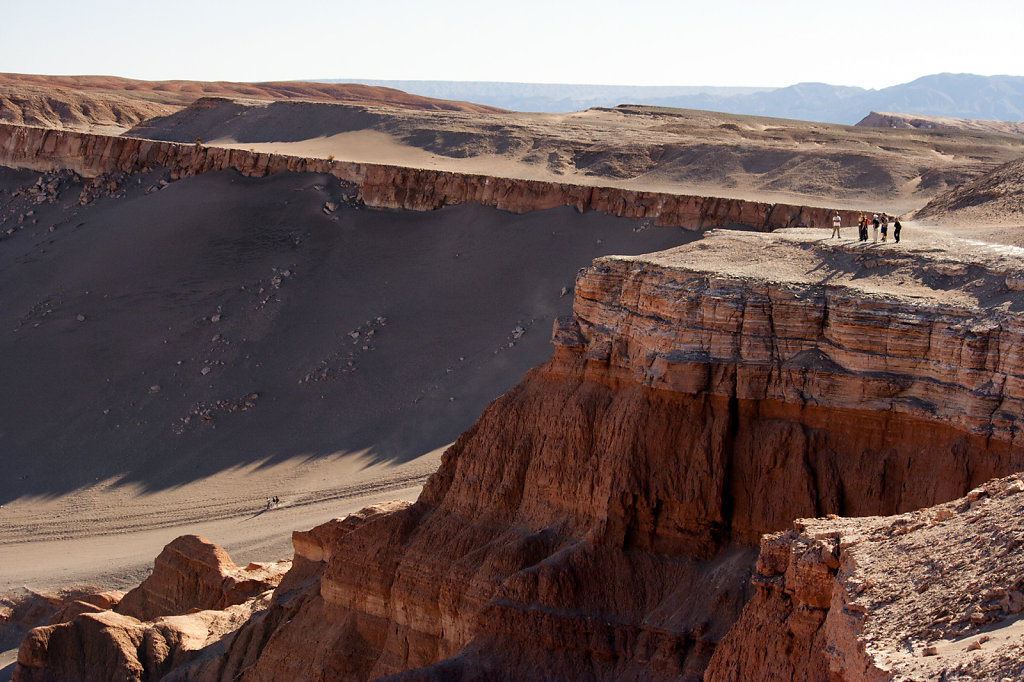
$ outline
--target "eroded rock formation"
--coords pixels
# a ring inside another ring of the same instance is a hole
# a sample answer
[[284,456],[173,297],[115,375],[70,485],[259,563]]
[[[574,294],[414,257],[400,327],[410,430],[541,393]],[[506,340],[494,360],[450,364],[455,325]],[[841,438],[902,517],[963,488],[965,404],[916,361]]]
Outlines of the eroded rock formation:
[[191,664],[193,670],[204,670],[210,659],[217,661],[238,629],[269,605],[270,592],[280,583],[291,562],[257,563],[239,569],[223,549],[197,536],[187,535],[170,542],[156,559],[152,576],[122,598],[119,593],[99,593],[66,604],[50,621],[50,625],[31,630],[21,644],[13,678],[21,682],[51,680],[131,680],[160,679],[172,671]]
[[[81,680],[116,680],[130,682],[163,679],[173,671],[190,664],[193,670],[203,669],[209,658],[218,659],[241,625],[267,607],[270,596],[269,592],[241,604],[218,610],[205,610],[185,615],[161,617],[148,623],[110,610],[82,614],[65,623],[32,629],[22,643],[12,679],[18,682]],[[206,674],[215,675],[215,668]]]
[[244,602],[261,593],[274,588],[279,583],[283,569],[278,563],[253,563],[243,568],[235,565],[225,550],[199,536],[185,535],[176,539],[166,546],[155,560],[153,573],[140,585],[126,594],[115,607],[117,612],[142,620],[151,620],[160,616],[184,614],[196,610],[221,609]]
[[[737,224],[764,230],[795,226],[827,226],[836,210],[827,208],[587,186],[460,173],[252,152],[245,150],[192,145],[0,124],[0,164],[43,171],[67,169],[88,177],[115,172],[131,172],[158,166],[169,168],[172,179],[230,168],[249,176],[260,177],[283,171],[325,173],[359,187],[359,200],[371,207],[432,210],[448,205],[478,203],[518,213],[561,206],[575,206],[579,211],[594,210],[625,217],[652,219],[655,224],[699,229]],[[845,225],[855,225],[859,212],[840,210]]]
[[[866,248],[854,242],[813,241],[795,229],[769,235],[718,231],[693,244],[648,256],[600,258],[577,278],[574,314],[555,324],[555,355],[495,402],[449,450],[416,503],[381,505],[294,535],[295,561],[266,610],[255,613],[220,652],[175,670],[180,679],[369,679],[391,675],[404,680],[568,678],[700,680],[705,672],[735,679],[816,679],[835,666],[820,653],[842,563],[843,542],[834,534],[774,535],[763,545],[755,589],[750,585],[760,535],[787,529],[795,517],[903,514],[959,497],[987,480],[1024,468],[1024,447],[1019,434],[1023,293],[1007,283],[1020,258],[1011,252],[958,241]],[[785,623],[764,650],[741,650],[742,634],[725,640],[732,654],[714,653],[755,591],[741,624],[750,633],[775,618]],[[875,674],[854,646],[842,664],[852,680]],[[46,644],[38,634],[23,650],[26,664],[45,658]],[[1017,578],[1009,576],[1003,594],[1014,609]],[[976,604],[961,607],[971,623]],[[786,649],[791,635],[804,648]]]
[[[574,316],[556,325],[554,357],[494,403],[448,452],[416,503],[375,508],[295,536],[296,563],[267,612],[244,627],[221,670],[244,680],[304,678],[367,679],[398,673],[401,679],[516,679],[542,677],[698,679],[745,601],[758,537],[806,516],[892,514],[937,504],[1024,464],[1013,398],[1022,371],[1010,347],[1021,339],[1019,319],[992,302],[1019,296],[1005,285],[1004,263],[981,254],[962,269],[982,283],[970,289],[988,303],[958,299],[946,267],[930,245],[919,253],[893,252],[886,270],[867,277],[879,257],[852,246],[831,247],[787,235],[717,234],[693,245],[642,258],[602,258],[579,278]],[[823,603],[818,573],[801,576]],[[819,669],[804,660],[807,680]]]
[[1024,576],[1018,556],[1024,537],[1018,518],[1024,508],[1024,484],[1017,476],[988,482],[961,499],[919,511],[884,518],[800,520],[791,529],[764,537],[754,582],[758,589],[737,623],[716,650],[705,678],[712,682],[728,680],[831,680],[835,681],[913,679],[974,680],[1020,679],[1024,669],[1019,631],[1024,602]]

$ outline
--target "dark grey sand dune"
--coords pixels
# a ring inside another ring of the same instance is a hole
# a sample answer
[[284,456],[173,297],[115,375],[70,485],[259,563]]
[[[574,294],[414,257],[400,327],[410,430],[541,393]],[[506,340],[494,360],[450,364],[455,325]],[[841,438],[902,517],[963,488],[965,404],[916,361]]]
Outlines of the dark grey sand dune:
[[[0,169],[0,457],[0,592],[87,584],[126,588],[144,578],[161,548],[179,534],[198,533],[225,547],[239,563],[289,557],[291,530],[311,527],[378,501],[415,498],[445,446],[471,425],[487,403],[549,356],[552,318],[569,310],[576,271],[600,254],[650,252],[695,238],[694,233],[562,208],[519,216],[473,205],[426,213],[366,209],[351,202],[352,189],[327,176],[288,173],[257,180],[229,172],[209,173],[159,187],[162,171],[131,177],[80,207],[81,180],[65,177],[48,190],[35,173]],[[264,501],[274,495],[282,502],[267,510]]]
[[[0,240],[0,445],[7,474],[0,482],[0,503],[25,495],[60,495],[110,477],[151,490],[183,485],[232,467],[368,450],[369,461],[401,462],[448,443],[472,423],[483,407],[551,353],[548,342],[553,316],[568,311],[575,272],[599,254],[655,251],[694,237],[681,229],[641,228],[636,222],[563,209],[518,216],[478,206],[453,207],[429,214],[344,207],[347,189],[328,176],[285,174],[257,180],[224,171],[187,179],[146,195],[155,177],[130,178],[125,197],[77,207],[77,193],[66,189],[56,204],[41,204],[17,232]],[[325,201],[340,205],[332,215],[323,212]]]
[[198,138],[205,140],[227,138],[242,143],[273,142],[293,142],[371,128],[386,122],[386,117],[359,105],[336,106],[330,103],[277,101],[273,102],[237,101],[221,98],[204,98],[188,107],[169,115],[144,120],[123,135],[166,141],[193,142]]

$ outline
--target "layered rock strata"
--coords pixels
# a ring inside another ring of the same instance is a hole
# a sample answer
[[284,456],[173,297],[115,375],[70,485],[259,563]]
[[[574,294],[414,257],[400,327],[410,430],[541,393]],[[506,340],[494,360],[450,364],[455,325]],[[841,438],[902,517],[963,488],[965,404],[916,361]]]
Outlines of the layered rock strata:
[[[0,124],[0,164],[43,171],[68,169],[88,177],[115,172],[130,172],[160,166],[168,168],[173,179],[216,170],[234,169],[246,175],[260,177],[283,171],[325,173],[358,186],[360,201],[372,207],[431,210],[454,204],[478,203],[517,213],[572,205],[580,211],[591,210],[632,218],[653,220],[655,224],[696,229],[737,224],[764,230],[795,226],[826,226],[836,211],[829,208],[598,187],[313,158],[307,158],[223,148]],[[858,211],[840,210],[845,225],[856,223]]]
[[66,604],[50,621],[50,625],[31,630],[22,643],[12,679],[21,682],[51,680],[135,680],[160,679],[177,669],[205,670],[214,661],[210,674],[215,674],[216,662],[241,626],[269,606],[270,593],[281,581],[291,562],[257,563],[239,569],[223,549],[197,536],[181,536],[167,545],[155,561],[153,574],[129,594],[100,593]]
[[810,241],[798,232],[770,235],[716,233],[693,245],[645,257],[600,259],[578,278],[574,315],[555,326],[555,356],[494,403],[453,446],[415,504],[378,507],[295,536],[295,564],[267,612],[247,625],[224,660],[222,673],[245,680],[302,678],[369,679],[397,673],[400,679],[515,679],[549,677],[698,679],[746,600],[758,537],[806,516],[896,514],[956,498],[986,480],[1024,467],[1024,449],[1017,436],[1020,326],[1020,294],[1006,285],[1007,254],[924,243],[914,252]]
[[789,530],[764,537],[754,580],[757,590],[735,626],[715,651],[705,679],[710,681],[739,680],[936,680],[1020,679],[1024,673],[1021,614],[1024,610],[1024,572],[1018,557],[1024,534],[1018,519],[1024,508],[1024,484],[1017,475],[989,482],[957,500],[919,511],[884,518],[800,520]]
[[[808,516],[901,514],[957,498],[990,479],[1024,468],[1024,447],[1019,436],[1023,292],[1011,284],[1021,262],[1016,252],[951,240],[874,246],[814,239],[801,229],[766,235],[717,231],[690,245],[643,257],[604,257],[578,276],[573,316],[556,323],[554,356],[490,406],[447,452],[416,503],[381,505],[294,535],[295,561],[267,609],[250,618],[221,655],[171,671],[180,679],[458,679],[701,679],[710,663],[712,674],[756,678],[775,654],[793,655],[775,679],[817,679],[830,664],[813,651],[829,600],[826,590],[843,548],[828,536],[798,545],[778,535],[762,553],[760,576],[786,575],[790,591],[805,600],[788,611],[784,599],[751,581],[760,535],[788,528],[794,519]],[[734,654],[735,667],[721,667],[715,648],[733,626],[752,593],[764,619],[781,618],[804,648],[788,651],[785,632],[773,636],[767,653]]]

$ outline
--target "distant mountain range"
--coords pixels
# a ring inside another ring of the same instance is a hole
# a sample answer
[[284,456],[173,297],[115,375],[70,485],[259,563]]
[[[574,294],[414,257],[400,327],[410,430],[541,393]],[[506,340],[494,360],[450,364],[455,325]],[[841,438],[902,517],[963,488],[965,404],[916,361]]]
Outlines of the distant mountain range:
[[480,82],[339,79],[321,82],[358,83],[395,88],[409,93],[437,98],[468,101],[517,111],[564,112],[629,103],[706,110],[853,125],[873,111],[1004,121],[1024,121],[1024,76],[984,76],[946,73],[921,77],[911,82],[877,90],[817,83],[802,83],[782,88],[662,87]]

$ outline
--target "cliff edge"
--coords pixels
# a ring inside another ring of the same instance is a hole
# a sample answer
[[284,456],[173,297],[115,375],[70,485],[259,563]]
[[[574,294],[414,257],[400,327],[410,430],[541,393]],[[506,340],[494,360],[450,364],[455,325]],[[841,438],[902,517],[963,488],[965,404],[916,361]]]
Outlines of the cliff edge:
[[[825,233],[792,230],[769,234],[714,231],[695,243],[647,256],[601,258],[578,276],[573,315],[555,323],[553,357],[495,402],[449,450],[416,503],[378,506],[294,535],[295,560],[266,610],[251,618],[218,661],[216,678],[182,667],[169,679],[368,679],[391,675],[404,680],[566,678],[699,680],[750,597],[759,537],[786,529],[797,517],[896,515],[957,499],[986,481],[1024,468],[1020,426],[1022,311],[1021,255],[1012,249],[924,236],[913,246],[820,239]],[[47,679],[40,664],[31,679]],[[37,647],[33,662],[47,660]]]
[[1024,669],[1021,639],[1024,584],[1018,549],[1024,538],[1018,519],[1024,508],[1024,482],[1017,475],[988,482],[959,499],[919,511],[882,518],[798,520],[791,529],[764,537],[754,582],[758,591],[714,655],[705,679],[711,682],[730,680],[941,680],[959,681],[1021,679]]
[[[648,219],[660,226],[676,226],[697,230],[720,226],[741,225],[763,230],[797,226],[827,226],[837,211],[832,208],[582,185],[319,158],[310,158],[244,150],[28,127],[0,123],[0,165],[43,171],[70,170],[88,178],[113,173],[130,173],[160,166],[169,169],[171,180],[231,168],[248,177],[263,177],[284,171],[328,174],[358,188],[358,200],[369,207],[432,211],[450,205],[477,203],[516,213],[567,206],[637,219]],[[859,212],[839,209],[845,225],[855,225]]]

